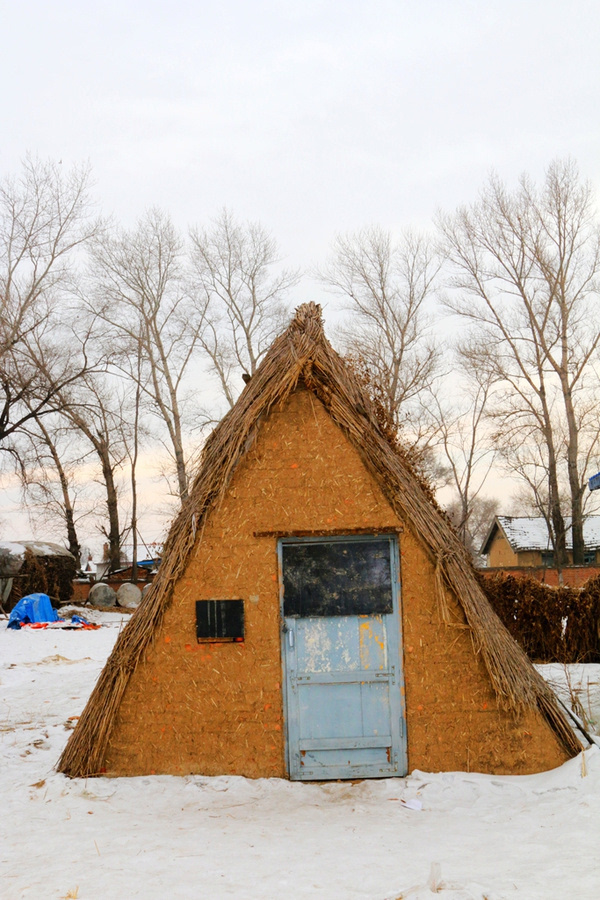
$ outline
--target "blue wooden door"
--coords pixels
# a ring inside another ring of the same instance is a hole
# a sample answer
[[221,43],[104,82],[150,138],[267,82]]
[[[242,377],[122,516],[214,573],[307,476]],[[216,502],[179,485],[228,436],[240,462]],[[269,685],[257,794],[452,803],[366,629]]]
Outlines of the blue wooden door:
[[288,765],[290,778],[300,780],[398,776],[406,774],[406,740],[400,648],[398,559],[396,538],[387,536],[280,541],[280,560],[282,580],[283,647]]

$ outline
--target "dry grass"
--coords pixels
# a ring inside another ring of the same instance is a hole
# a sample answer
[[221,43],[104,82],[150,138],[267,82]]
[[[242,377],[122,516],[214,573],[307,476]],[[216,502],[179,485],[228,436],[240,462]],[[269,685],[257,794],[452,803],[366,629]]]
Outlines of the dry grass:
[[436,567],[438,591],[451,590],[461,603],[477,652],[481,653],[500,703],[508,710],[539,709],[569,754],[579,753],[580,747],[553,694],[494,613],[477,581],[470,557],[446,519],[431,502],[405,456],[390,445],[364,389],[325,338],[320,307],[313,303],[301,305],[288,329],[275,341],[234,407],[212,433],[204,449],[201,468],[188,497],[173,524],[164,549],[163,560],[155,581],[119,638],[59,762],[59,770],[75,778],[100,774],[114,721],[130,677],[157,630],[172,598],[174,586],[184,571],[195,541],[202,539],[202,528],[211,509],[223,499],[234,472],[256,436],[260,423],[272,407],[285,401],[298,386],[304,385],[318,397],[361,456],[398,516],[408,521],[430,553]]

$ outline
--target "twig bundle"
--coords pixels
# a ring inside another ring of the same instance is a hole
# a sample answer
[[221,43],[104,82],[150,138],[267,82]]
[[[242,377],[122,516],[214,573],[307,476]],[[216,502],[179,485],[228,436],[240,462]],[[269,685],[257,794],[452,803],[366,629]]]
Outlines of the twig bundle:
[[490,603],[513,637],[518,641],[530,658],[538,661],[567,663],[600,661],[600,575],[590,579],[581,587],[551,586],[532,578],[498,574],[493,577],[480,576],[480,583]]

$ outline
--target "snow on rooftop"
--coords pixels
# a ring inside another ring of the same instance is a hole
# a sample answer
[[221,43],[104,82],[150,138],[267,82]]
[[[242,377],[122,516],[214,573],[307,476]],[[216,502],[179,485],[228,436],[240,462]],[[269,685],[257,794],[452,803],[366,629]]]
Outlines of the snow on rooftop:
[[0,541],[0,553],[4,552],[5,553],[12,556],[24,556],[25,550],[26,549],[25,544],[17,542],[4,541]]
[[70,551],[61,545],[56,543],[43,541],[28,541],[23,542],[26,548],[30,550],[34,555],[45,556],[71,556]]
[[[552,550],[552,544],[545,519],[541,517],[525,517],[497,516],[497,520],[502,528],[511,547],[514,551],[535,550]],[[584,543],[586,548],[591,549],[600,548],[600,516],[589,516],[584,523]],[[567,527],[566,543],[567,549],[572,549],[571,522],[570,518],[566,518],[565,523]]]
[[24,563],[26,550],[29,550],[34,556],[43,557],[55,556],[60,557],[72,557],[69,551],[59,544],[45,541],[21,541],[17,542],[5,541],[0,541],[0,577],[11,577],[18,573]]
[[55,555],[60,556],[68,556],[72,554],[63,546],[54,542],[36,540],[14,541],[0,541],[0,552],[4,552],[16,556],[23,556],[26,550],[30,550],[34,555],[47,556]]

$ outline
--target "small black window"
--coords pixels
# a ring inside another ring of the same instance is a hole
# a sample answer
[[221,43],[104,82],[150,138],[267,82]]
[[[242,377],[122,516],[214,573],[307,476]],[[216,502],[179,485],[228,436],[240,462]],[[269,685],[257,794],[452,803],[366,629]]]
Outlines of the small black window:
[[393,600],[390,549],[390,539],[372,540],[301,542],[282,545],[284,600],[284,615],[291,617],[334,616],[388,614],[393,612]]
[[542,556],[542,565],[548,567],[554,567],[554,552],[551,550],[547,551],[542,551],[541,558]]
[[244,641],[244,602],[240,599],[234,600],[208,600],[196,602],[196,628],[198,641]]
[[584,550],[584,565],[595,565],[596,561],[596,550],[595,549],[591,550]]

